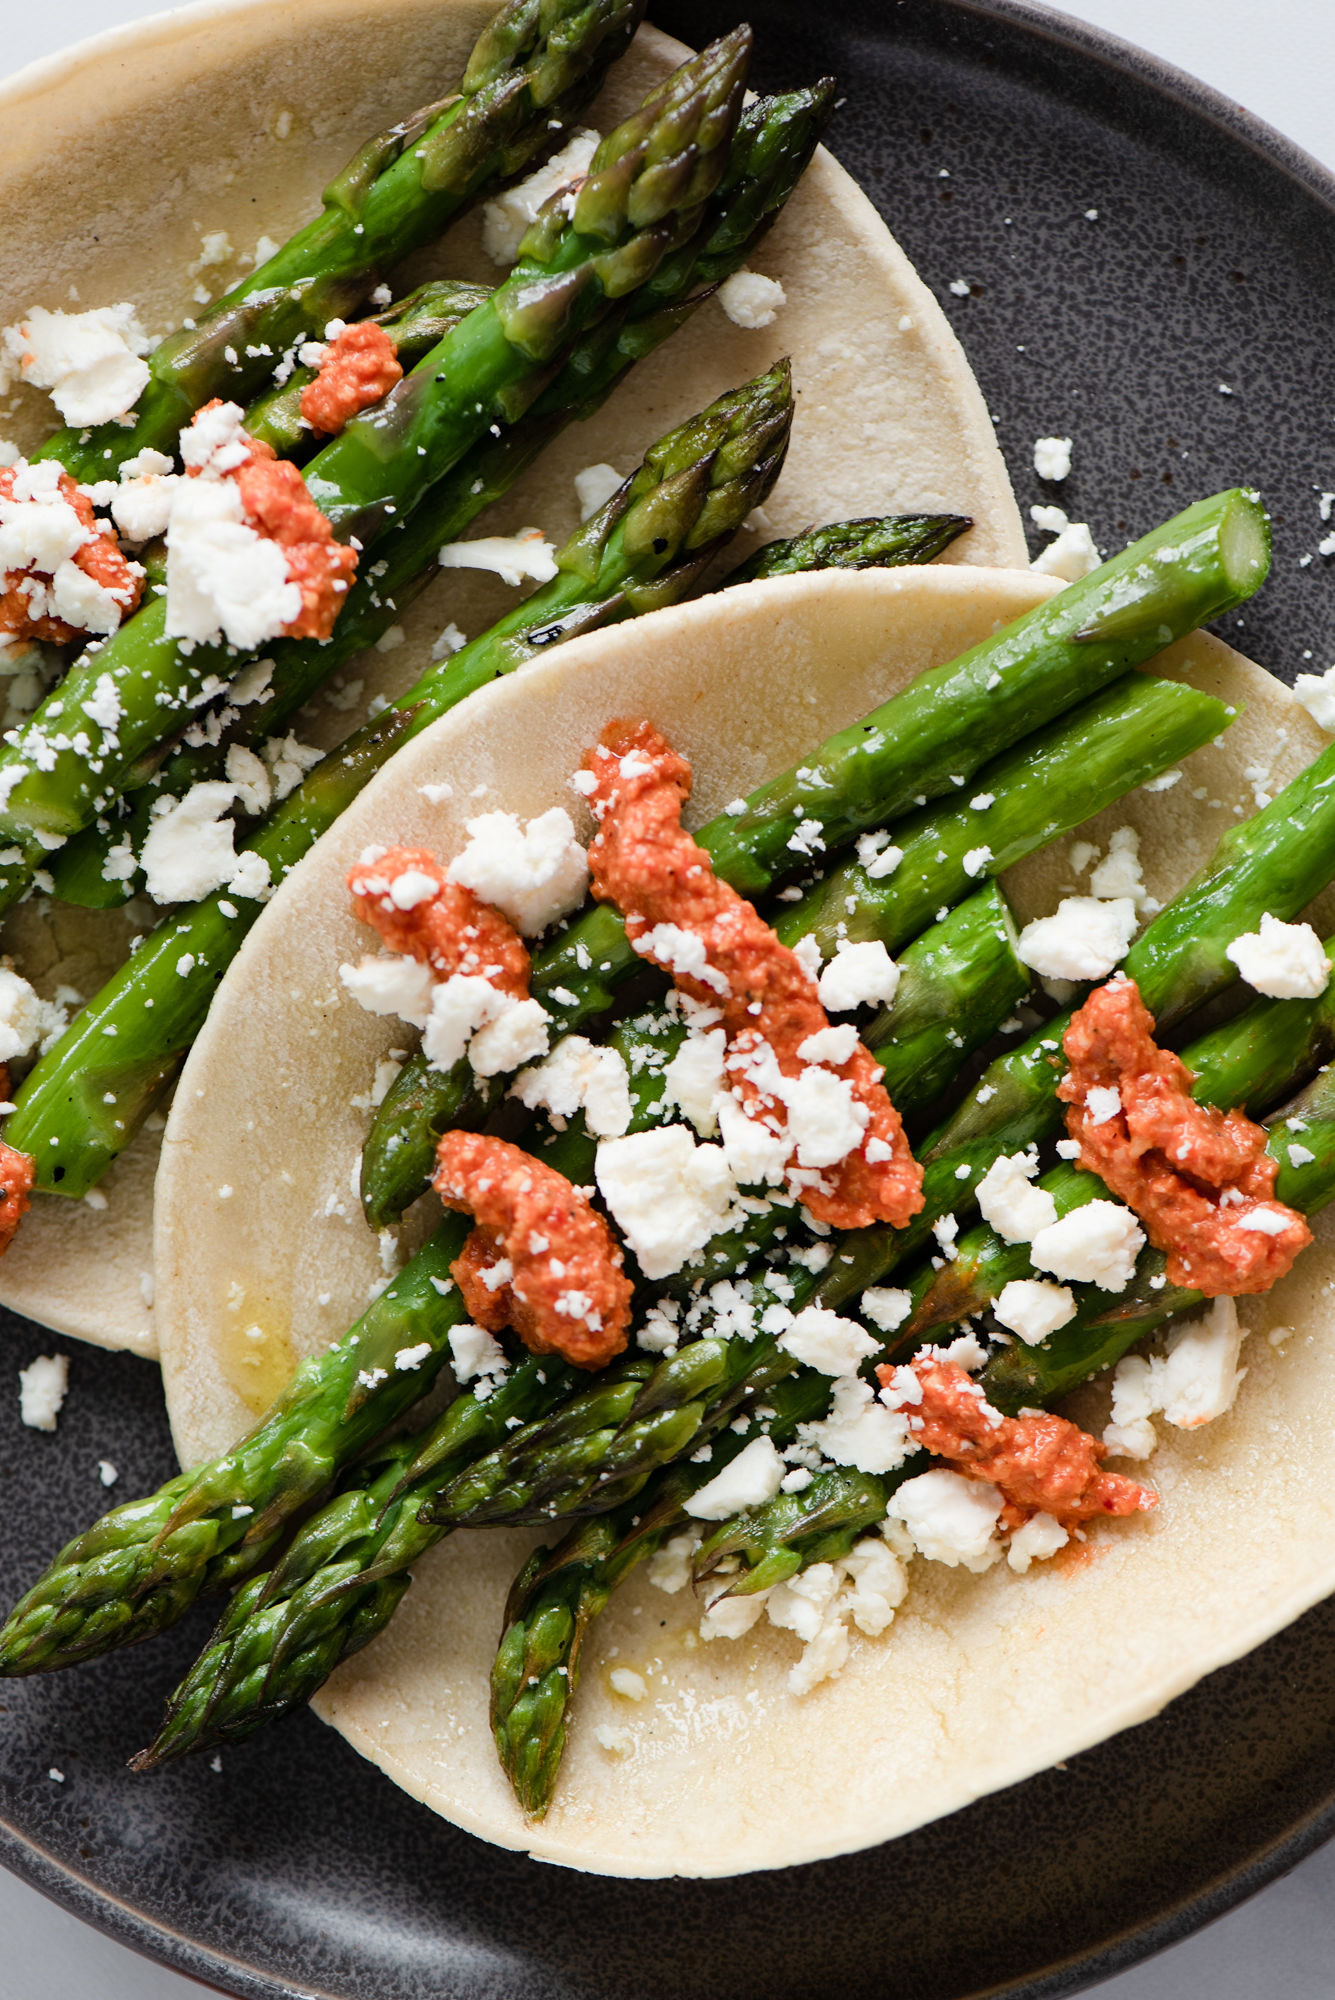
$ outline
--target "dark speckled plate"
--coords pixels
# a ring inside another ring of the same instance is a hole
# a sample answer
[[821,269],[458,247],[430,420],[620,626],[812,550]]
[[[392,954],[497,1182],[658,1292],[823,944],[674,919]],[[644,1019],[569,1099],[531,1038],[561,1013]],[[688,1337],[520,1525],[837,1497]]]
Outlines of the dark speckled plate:
[[[1107,1975],[1219,1914],[1335,1830],[1335,1602],[1176,1702],[1160,1719],[883,1850],[786,1874],[678,1886],[575,1877],[481,1845],[409,1801],[308,1715],[259,1744],[144,1781],[127,1776],[121,1759],[152,1733],[160,1695],[202,1640],[203,1617],[152,1648],[78,1673],[0,1688],[0,1852],[27,1879],[125,1942],[236,1995],[381,2000],[713,2000],[1060,1995]],[[1106,544],[1145,530],[1180,502],[1244,478],[1258,483],[1276,511],[1276,572],[1241,634],[1246,651],[1284,676],[1335,657],[1335,616],[1317,497],[1335,484],[1335,183],[1283,141],[1186,78],[1037,6],[952,0],[756,0],[760,81],[766,88],[836,71],[848,94],[833,141],[952,314],[994,411],[1022,503],[1058,498]],[[123,1493],[148,1490],[173,1468],[155,1377],[142,1363],[70,1345],[71,1395],[54,1440],[17,1426],[12,1370],[61,1342],[14,1321],[5,1328],[0,1595],[7,1603],[103,1499],[97,1460],[117,1463]],[[663,0],[654,18],[695,44],[739,18],[740,0]],[[1058,496],[1032,474],[1032,440],[1054,431],[1075,438],[1075,469]]]

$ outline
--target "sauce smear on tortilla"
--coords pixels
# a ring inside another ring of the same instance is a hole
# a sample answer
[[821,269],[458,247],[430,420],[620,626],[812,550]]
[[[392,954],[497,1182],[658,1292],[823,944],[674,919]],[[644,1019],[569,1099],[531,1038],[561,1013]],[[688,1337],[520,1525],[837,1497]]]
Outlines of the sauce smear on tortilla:
[[1120,976],[1095,991],[1073,1017],[1062,1042],[1070,1070],[1059,1086],[1069,1134],[1080,1146],[1079,1165],[1096,1175],[1140,1217],[1154,1246],[1168,1254],[1167,1275],[1172,1284],[1197,1290],[1207,1297],[1264,1293],[1283,1276],[1313,1236],[1301,1214],[1272,1199],[1278,1164],[1266,1153],[1266,1133],[1237,1109],[1226,1113],[1193,1101],[1191,1074],[1177,1056],[1154,1044],[1154,1024],[1134,982]]

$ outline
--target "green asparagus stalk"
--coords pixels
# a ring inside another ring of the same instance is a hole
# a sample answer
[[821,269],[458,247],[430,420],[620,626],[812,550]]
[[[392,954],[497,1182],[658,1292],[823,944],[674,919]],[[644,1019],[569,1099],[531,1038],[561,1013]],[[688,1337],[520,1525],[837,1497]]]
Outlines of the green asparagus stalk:
[[[829,851],[976,776],[983,763],[1259,586],[1268,565],[1268,527],[1256,497],[1234,490],[1203,501],[955,661],[928,672],[853,728],[831,738],[804,763],[752,793],[744,815],[722,815],[696,835],[712,856],[718,875],[753,896],[820,843]],[[472,1079],[465,1066],[435,1077],[421,1060],[408,1063],[382,1106],[364,1149],[362,1184],[365,1212],[376,1227],[396,1218],[421,1190],[421,1170],[441,1133],[478,1115]],[[623,981],[641,965],[617,913],[603,904],[588,911],[534,956],[532,986],[567,1031],[576,1029],[609,1010]]]
[[146,447],[174,451],[177,431],[213,396],[244,401],[265,381],[278,354],[360,307],[386,270],[441,234],[449,221],[491,184],[510,178],[560,144],[565,130],[595,95],[608,68],[629,44],[644,10],[640,0],[510,0],[479,36],[457,90],[366,143],[325,191],[323,211],[203,314],[161,343],[150,358],[151,378],[131,425],[105,424],[86,432],[63,430],[49,440],[39,456],[57,457],[76,479],[97,481]]
[[655,1476],[652,1489],[611,1512],[578,1522],[555,1550],[536,1549],[521,1571],[507,1601],[503,1635],[491,1676],[491,1722],[500,1760],[527,1818],[541,1819],[549,1806],[566,1739],[566,1717],[577,1686],[585,1637],[615,1588],[689,1519],[684,1503],[716,1477],[755,1437],[767,1433],[780,1449],[794,1438],[798,1424],[822,1415],[828,1398],[828,1384],[810,1371],[802,1371],[776,1389],[770,1417],[756,1418],[716,1439],[703,1463],[674,1463]]
[[[557,577],[452,658],[433,669],[393,706],[320,763],[268,816],[246,844],[278,882],[404,741],[501,673],[513,670],[554,638],[617,620],[682,593],[769,490],[782,464],[792,415],[791,385],[786,361],[714,404],[652,446],[641,468],[561,552]],[[96,1183],[157,1102],[202,1025],[222,971],[259,913],[260,903],[221,890],[167,919],[113,977],[23,1081],[6,1142],[39,1158],[38,1183],[49,1191],[80,1195]]]
[[[750,52],[750,30],[739,30],[683,66],[599,147],[567,222],[557,201],[530,230],[513,274],[427,354],[382,402],[354,419],[309,463],[306,490],[340,536],[368,547],[399,516],[407,514],[482,435],[522,416],[552,377],[565,347],[653,275],[669,252],[684,247],[702,223],[702,206],[723,178]],[[103,811],[140,757],[172,733],[173,723],[238,672],[243,657],[222,646],[180,646],[166,635],[166,598],[155,598],[104,643],[86,651],[17,739],[0,754],[2,852],[18,855],[0,874],[0,911],[17,900],[48,851]],[[113,725],[96,720],[110,688],[120,711]]]
[[[71,839],[50,865],[54,891],[61,899],[107,908],[133,894],[135,879],[123,873],[126,847],[136,853],[148,828],[153,801],[143,790],[161,774],[154,794],[180,795],[195,781],[221,775],[230,743],[250,744],[282,726],[325,679],[363,648],[375,642],[430,580],[439,546],[460,537],[481,511],[503,495],[569,422],[589,418],[631,368],[676,331],[731,271],[741,265],[774,221],[808,162],[832,109],[835,85],[828,79],[813,88],[753,102],[742,114],[726,173],[698,236],[662,264],[652,280],[629,300],[623,320],[604,320],[576,343],[558,375],[523,419],[476,444],[406,520],[396,522],[378,546],[378,561],[357,578],[329,642],[279,640],[269,649],[274,665],[268,693],[239,711],[225,707],[209,727],[197,723],[179,748],[157,745],[126,775],[125,791],[139,790],[124,821],[108,817]],[[107,880],[108,855],[114,847],[123,858]],[[886,523],[887,561],[895,537]]]
[[974,524],[968,517],[947,515],[918,515],[883,518],[868,517],[811,529],[802,534],[767,544],[724,579],[727,586],[822,568],[860,569],[931,560]]

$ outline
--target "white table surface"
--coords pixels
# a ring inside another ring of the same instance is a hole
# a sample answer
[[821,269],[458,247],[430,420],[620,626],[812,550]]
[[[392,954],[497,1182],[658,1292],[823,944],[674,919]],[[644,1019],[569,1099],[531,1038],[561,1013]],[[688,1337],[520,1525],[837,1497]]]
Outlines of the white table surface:
[[[1335,0],[1141,0],[1067,0],[1065,12],[1141,45],[1237,99],[1335,170]],[[1186,1942],[1097,1988],[1101,2000],[1255,2000],[1259,1993],[1282,1992],[1287,2000],[1331,2000],[1335,1983],[1335,1842],[1262,1894]],[[92,1930],[0,1869],[0,2000],[201,2000],[206,1988],[146,1961]],[[6,74],[95,32],[160,10],[153,0],[64,0],[44,8],[0,0],[0,74]]]

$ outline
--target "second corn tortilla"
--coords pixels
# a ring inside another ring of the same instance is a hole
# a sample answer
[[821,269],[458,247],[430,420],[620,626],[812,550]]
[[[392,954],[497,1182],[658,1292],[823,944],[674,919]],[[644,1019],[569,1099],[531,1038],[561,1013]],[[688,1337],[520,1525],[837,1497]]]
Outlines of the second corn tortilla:
[[[261,231],[280,241],[319,206],[320,190],[367,136],[441,94],[496,6],[485,0],[312,0],[276,11],[268,0],[210,0],[116,32],[15,77],[0,93],[0,327],[37,304],[72,310],[129,298],[155,337],[190,313],[200,280],[216,295],[237,280]],[[508,533],[534,522],[559,544],[577,524],[573,474],[600,461],[629,472],[655,437],[786,353],[792,356],[798,405],[789,460],[763,521],[736,541],[738,559],[763,541],[832,519],[892,511],[951,511],[973,516],[977,526],[946,555],[951,564],[1023,564],[1025,537],[981,393],[942,311],[854,182],[823,148],[754,261],[783,284],[787,302],[769,329],[741,330],[711,301],[588,422],[571,428],[509,497],[480,517],[470,534]],[[0,1263],[0,1301],[66,1334],[151,1355],[156,1349],[150,1294],[152,1133],[105,1180],[106,1210],[37,1195],[18,1244]],[[406,688],[428,664],[432,640],[448,622],[475,636],[515,601],[495,576],[456,571],[433,585],[405,616],[388,651],[370,650],[338,677],[339,707],[321,697],[293,724],[302,740],[328,749],[358,724],[373,696]],[[689,52],[656,29],[643,28],[586,118],[605,133]],[[445,273],[495,285],[503,274],[483,256],[477,211],[407,267],[407,282]],[[45,995],[64,982],[90,996],[121,960],[118,927],[89,912],[76,951],[93,965],[86,979],[53,965],[36,981]],[[52,426],[50,399],[26,389],[6,434],[28,449]],[[205,232],[233,246],[223,263],[200,264]],[[89,190],[116,188],[114,205],[89,209]],[[0,939],[25,971],[23,946],[8,926]],[[153,77],[154,116],[144,118],[144,76]]]
[[[320,1691],[316,1710],[417,1799],[481,1837],[572,1867],[619,1875],[721,1875],[806,1862],[884,1841],[1036,1772],[1153,1713],[1212,1668],[1248,1651],[1335,1586],[1335,1223],[1319,1217],[1314,1245],[1270,1296],[1242,1302],[1248,1374],[1234,1411],[1197,1434],[1168,1430],[1149,1468],[1164,1498],[1159,1513],[1099,1528],[1082,1563],[974,1576],[915,1560],[907,1601],[879,1640],[854,1635],[844,1673],[798,1699],[785,1686],[797,1642],[762,1623],[740,1641],[698,1642],[699,1603],[653,1589],[642,1572],[617,1594],[590,1637],[555,1804],[541,1826],[526,1826],[497,1764],[487,1721],[487,1682],[507,1587],[533,1535],[488,1530],[459,1535],[427,1556],[391,1626]],[[158,1200],[159,1318],[167,1396],[182,1462],[195,1463],[233,1442],[292,1363],[345,1331],[381,1274],[380,1248],[348,1192],[366,1117],[352,1105],[396,1033],[340,993],[337,967],[373,942],[349,914],[343,874],[364,844],[408,841],[456,852],[471,813],[505,807],[527,817],[557,802],[579,811],[567,779],[610,716],[646,713],[692,759],[697,783],[687,817],[695,826],[913,677],[1044,599],[1048,579],[957,570],[784,578],[579,641],[422,734],[275,899],[227,978],[168,1125]],[[1254,801],[1249,767],[1277,791],[1326,741],[1281,684],[1210,636],[1197,633],[1153,663],[1247,709],[1220,741],[1194,754],[1171,790],[1135,793],[1080,830],[1104,849],[1114,827],[1137,827],[1148,890],[1166,901]],[[1021,921],[1046,910],[1074,883],[1068,839],[1003,878]],[[640,1673],[648,1694],[632,1703],[611,1688],[613,1665]],[[432,805],[417,787],[446,782],[453,796]]]

